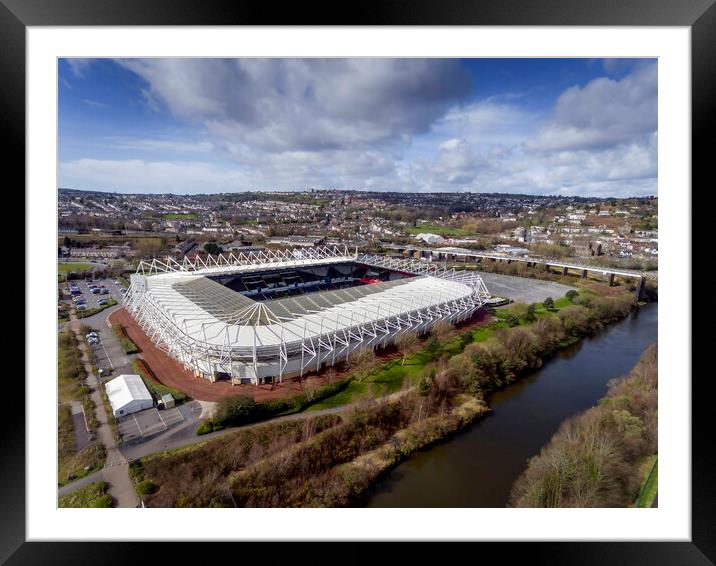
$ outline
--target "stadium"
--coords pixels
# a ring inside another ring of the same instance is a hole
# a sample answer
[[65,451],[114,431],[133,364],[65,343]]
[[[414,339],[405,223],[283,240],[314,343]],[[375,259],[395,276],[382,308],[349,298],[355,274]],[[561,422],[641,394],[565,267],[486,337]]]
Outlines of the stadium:
[[173,259],[142,261],[130,282],[123,305],[140,327],[159,348],[180,362],[195,375],[212,381],[229,380],[233,383],[270,383],[312,372],[346,359],[355,350],[389,345],[403,332],[426,332],[438,321],[458,322],[469,318],[489,300],[490,295],[480,276],[474,272],[458,271],[422,261],[352,253],[347,248],[319,247],[255,253],[186,258],[180,263]]

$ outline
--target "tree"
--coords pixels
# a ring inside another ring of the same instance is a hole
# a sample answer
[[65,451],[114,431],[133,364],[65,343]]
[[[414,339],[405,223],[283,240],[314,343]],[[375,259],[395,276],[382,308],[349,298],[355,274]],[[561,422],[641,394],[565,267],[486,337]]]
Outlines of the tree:
[[536,319],[536,310],[537,306],[535,303],[531,303],[527,308],[525,318],[527,321],[532,322]]
[[409,352],[418,342],[418,338],[416,332],[408,331],[400,334],[396,339],[395,343],[399,350],[403,356],[401,363],[403,366]]
[[257,407],[254,399],[248,396],[238,395],[240,396],[226,397],[221,400],[217,408],[216,416],[216,420],[221,423],[234,424],[242,424],[250,421],[254,415]]
[[431,330],[431,334],[439,340],[446,336],[453,328],[453,326],[449,321],[441,320],[434,324]]
[[424,397],[428,395],[432,386],[435,381],[437,373],[433,367],[428,373],[420,379],[418,386],[418,391],[419,395]]
[[211,255],[217,255],[221,253],[222,253],[223,249],[218,245],[214,242],[207,242],[203,247],[206,252],[207,253]]
[[468,331],[463,333],[460,336],[460,343],[463,348],[474,341],[474,337],[472,331]]
[[363,347],[351,353],[347,361],[348,365],[351,370],[359,372],[359,380],[367,373],[367,371],[374,362],[376,357],[374,350],[369,347]]
[[426,350],[431,354],[436,354],[440,347],[440,343],[436,336],[432,335],[428,340],[426,344]]

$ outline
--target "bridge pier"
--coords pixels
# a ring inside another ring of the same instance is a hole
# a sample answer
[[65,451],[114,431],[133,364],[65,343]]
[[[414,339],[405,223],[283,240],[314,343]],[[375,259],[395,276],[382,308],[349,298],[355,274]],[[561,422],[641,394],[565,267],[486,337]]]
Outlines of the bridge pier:
[[584,279],[586,279],[588,275],[588,271],[587,269],[583,269],[581,274],[581,278]]
[[565,276],[566,276],[568,272],[568,269],[565,265],[562,269],[562,275]]
[[638,280],[635,291],[635,294],[637,301],[640,300],[645,284],[645,277],[641,276]]
[[615,275],[614,273],[610,273],[608,278],[608,282],[609,286],[614,286]]

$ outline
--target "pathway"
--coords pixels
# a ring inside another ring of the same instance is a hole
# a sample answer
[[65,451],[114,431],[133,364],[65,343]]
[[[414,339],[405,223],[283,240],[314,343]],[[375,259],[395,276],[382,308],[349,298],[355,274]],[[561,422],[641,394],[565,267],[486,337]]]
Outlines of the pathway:
[[[70,325],[79,341],[82,354],[82,359],[87,375],[86,381],[91,390],[91,396],[96,408],[96,414],[99,425],[98,431],[99,439],[105,446],[107,455],[105,466],[101,471],[101,476],[109,485],[109,492],[118,507],[135,507],[139,505],[139,500],[135,491],[133,482],[129,474],[128,462],[117,446],[113,430],[105,410],[101,395],[97,378],[93,373],[87,350],[86,344],[80,330],[81,322],[72,311],[70,315]],[[75,486],[77,481],[65,487]]]

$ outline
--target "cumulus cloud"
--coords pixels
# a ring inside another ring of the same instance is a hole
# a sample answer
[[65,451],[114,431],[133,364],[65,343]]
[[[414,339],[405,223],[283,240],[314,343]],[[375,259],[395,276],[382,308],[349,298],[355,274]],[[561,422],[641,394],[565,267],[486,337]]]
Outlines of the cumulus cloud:
[[637,138],[651,136],[657,129],[657,63],[637,68],[633,73],[618,81],[603,77],[594,80],[583,87],[575,86],[568,89],[558,98],[550,120],[536,137],[528,141],[527,149],[538,151],[554,151],[612,147],[622,143],[628,143]]
[[[457,61],[408,59],[148,59],[118,61],[145,81],[143,92],[148,104],[159,111],[167,110],[185,126],[194,124],[195,138],[174,139],[157,137],[117,138],[110,142],[118,149],[154,152],[154,159],[80,159],[61,164],[60,177],[62,185],[144,192],[202,192],[327,187],[409,191],[464,191],[617,196],[656,194],[657,169],[657,63],[639,63],[620,81],[601,76],[586,84],[566,89],[547,112],[529,108],[522,93],[475,100],[470,78]],[[180,161],[182,153],[204,161]]]
[[200,123],[227,144],[227,150],[238,153],[242,146],[269,152],[330,150],[373,147],[377,144],[408,142],[413,136],[427,131],[432,123],[453,105],[467,99],[472,87],[470,76],[457,60],[437,59],[143,59],[118,61],[148,82],[147,97],[165,104],[175,116]]

